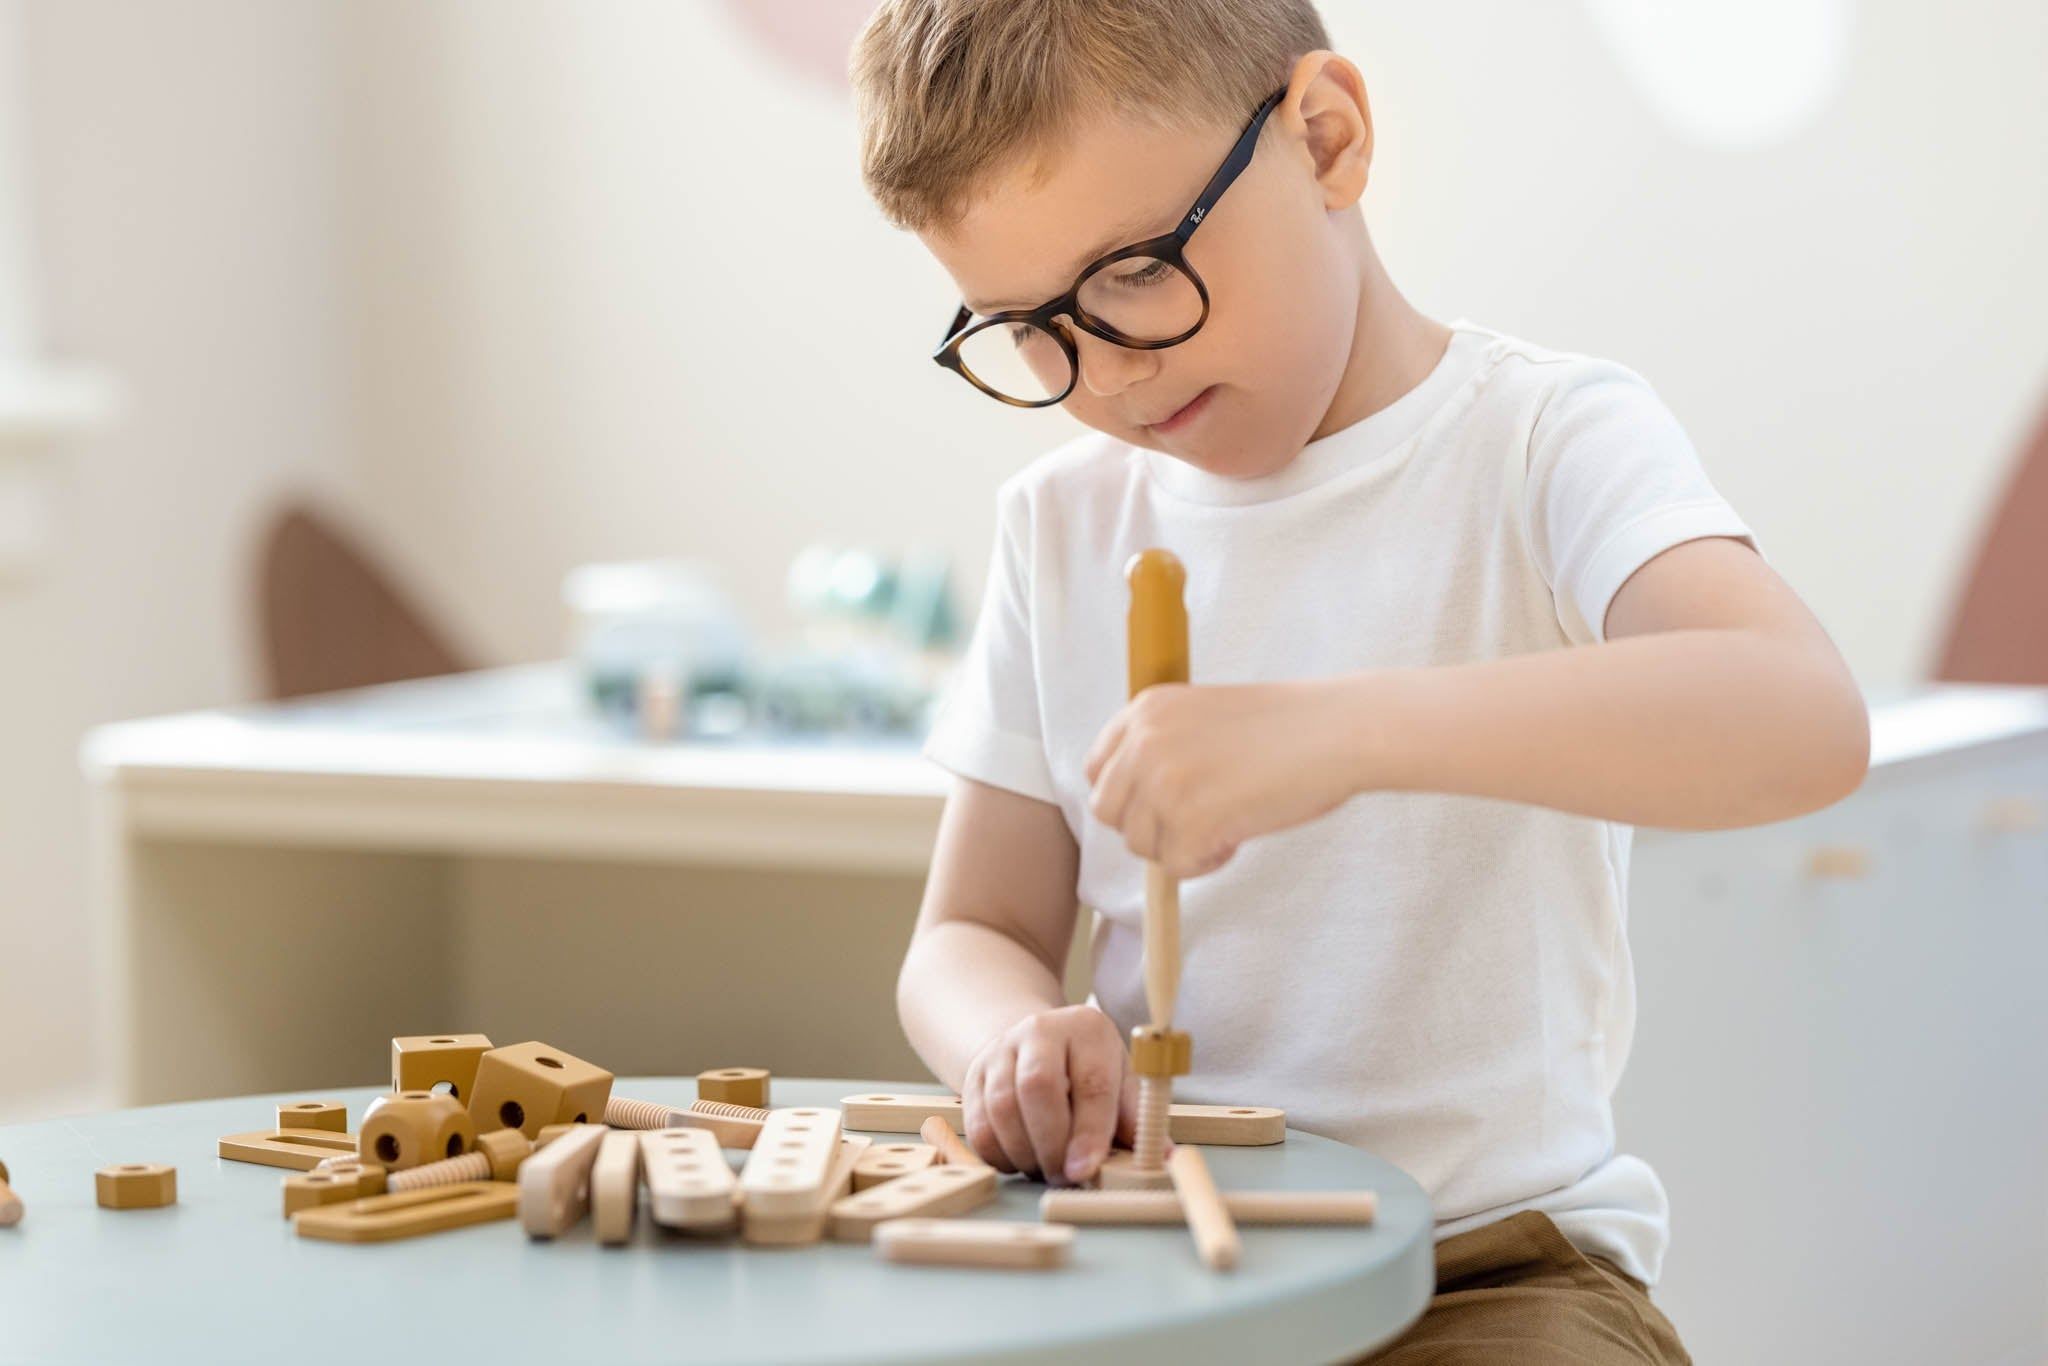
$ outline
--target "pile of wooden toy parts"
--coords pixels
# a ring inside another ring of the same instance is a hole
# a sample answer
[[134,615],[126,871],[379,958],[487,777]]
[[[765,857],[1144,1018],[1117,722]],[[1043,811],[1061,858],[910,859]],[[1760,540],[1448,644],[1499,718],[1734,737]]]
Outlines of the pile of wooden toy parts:
[[[1188,1224],[1204,1263],[1223,1270],[1239,1260],[1238,1223],[1365,1224],[1375,1217],[1372,1191],[1217,1192],[1200,1145],[1257,1146],[1284,1142],[1285,1114],[1270,1108],[1173,1105],[1168,1189],[1047,1189],[1037,1223],[962,1218],[996,1201],[999,1176],[959,1138],[963,1108],[955,1096],[870,1094],[845,1097],[839,1107],[769,1107],[770,1074],[760,1068],[718,1068],[698,1075],[698,1099],[684,1108],[614,1096],[610,1072],[538,1041],[497,1048],[482,1034],[400,1037],[392,1045],[392,1093],[373,1100],[351,1134],[343,1104],[315,1099],[279,1105],[275,1128],[221,1137],[219,1157],[287,1169],[281,1207],[299,1236],[349,1243],[381,1242],[516,1217],[531,1238],[558,1238],[590,1216],[597,1243],[616,1246],[632,1240],[643,1202],[653,1224],[682,1233],[770,1246],[865,1242],[891,1261],[1024,1268],[1057,1267],[1067,1262],[1078,1224]],[[176,1203],[174,1168],[133,1163],[95,1173],[100,1205],[121,1210]],[[20,1220],[22,1207],[0,1165],[0,1225]],[[918,1134],[922,1142],[877,1141],[874,1136]],[[736,1171],[726,1150],[747,1154]]]

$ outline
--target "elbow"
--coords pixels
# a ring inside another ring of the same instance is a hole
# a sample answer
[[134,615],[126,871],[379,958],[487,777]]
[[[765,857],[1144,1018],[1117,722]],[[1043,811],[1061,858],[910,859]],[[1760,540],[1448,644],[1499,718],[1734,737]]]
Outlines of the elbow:
[[1869,710],[1858,688],[1847,683],[1833,692],[1813,720],[1807,744],[1797,747],[1800,759],[1788,785],[1792,806],[1786,816],[1805,814],[1831,806],[1858,790],[1868,773],[1871,743]]

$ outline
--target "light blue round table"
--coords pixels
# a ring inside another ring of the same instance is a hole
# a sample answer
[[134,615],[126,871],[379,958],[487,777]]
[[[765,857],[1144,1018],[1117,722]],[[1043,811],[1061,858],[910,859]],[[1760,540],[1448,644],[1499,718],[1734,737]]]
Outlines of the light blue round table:
[[[353,1246],[297,1238],[279,1211],[281,1170],[218,1159],[219,1136],[271,1126],[278,1101],[319,1097],[346,1100],[352,1128],[376,1090],[352,1088],[179,1104],[0,1128],[0,1154],[27,1209],[21,1225],[0,1231],[0,1363],[260,1360],[276,1363],[744,1362],[1025,1361],[1139,1363],[1333,1361],[1390,1341],[1421,1314],[1433,1289],[1432,1215],[1423,1191],[1401,1170],[1358,1149],[1294,1131],[1276,1147],[1204,1149],[1222,1189],[1369,1187],[1380,1193],[1379,1220],[1370,1227],[1245,1227],[1242,1266],[1228,1274],[1204,1270],[1183,1227],[1082,1227],[1069,1266],[1049,1273],[935,1268],[883,1264],[865,1244],[773,1249],[667,1234],[642,1217],[631,1246],[597,1247],[587,1224],[557,1242],[531,1242],[513,1220],[387,1244]],[[161,1210],[105,1211],[94,1203],[93,1170],[128,1161],[176,1165],[180,1203]],[[882,1082],[775,1079],[775,1103],[830,1105],[860,1092],[920,1090]],[[1040,1184],[1011,1177],[981,1218],[1036,1220]],[[620,1079],[618,1094],[683,1106],[695,1097],[693,1078]]]

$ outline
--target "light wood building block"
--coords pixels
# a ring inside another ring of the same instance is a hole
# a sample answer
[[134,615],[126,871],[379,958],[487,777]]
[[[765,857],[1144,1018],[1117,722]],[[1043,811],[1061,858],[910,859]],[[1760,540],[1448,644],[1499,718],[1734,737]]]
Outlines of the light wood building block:
[[685,1111],[675,1112],[674,1127],[689,1127],[706,1129],[714,1133],[723,1147],[739,1149],[752,1149],[770,1112],[764,1109],[698,1100]]
[[847,1135],[842,1133],[828,1179],[817,1194],[815,1204],[800,1215],[759,1215],[748,1207],[743,1191],[741,1199],[742,1237],[750,1245],[781,1246],[813,1245],[824,1237],[830,1222],[830,1206],[850,1193],[853,1170],[873,1142],[866,1135]]
[[20,1222],[24,1213],[24,1206],[18,1195],[9,1187],[10,1175],[4,1162],[0,1162],[0,1227],[12,1227]]
[[1138,1160],[1136,1154],[1128,1150],[1113,1150],[1105,1159],[1098,1170],[1096,1182],[1100,1189],[1111,1191],[1159,1191],[1172,1189],[1172,1179],[1164,1163],[1156,1168],[1145,1167]]
[[728,1067],[704,1071],[698,1075],[698,1099],[707,1101],[766,1109],[770,1106],[771,1075],[767,1069],[751,1067]]
[[938,1149],[927,1143],[872,1144],[856,1167],[853,1176],[853,1190],[857,1192],[925,1169],[937,1163]]
[[[1169,1109],[1169,1138],[1176,1143],[1192,1143],[1210,1146],[1265,1146],[1285,1141],[1286,1112],[1274,1107],[1205,1105],[1175,1103]],[[965,1132],[962,1104],[958,1097],[867,1093],[843,1098],[841,1105],[846,1129],[886,1133],[919,1133],[925,1119],[935,1115],[943,1119],[954,1133]]]
[[682,1127],[667,1130],[642,1132],[638,1135],[649,1194],[650,1218],[665,1227],[701,1232],[730,1230],[737,1224],[739,1195],[736,1175],[726,1160],[716,1135],[707,1129]]
[[431,1090],[446,1084],[456,1099],[466,1105],[472,1092],[480,1058],[494,1046],[486,1035],[473,1033],[432,1036],[401,1036],[392,1039],[392,1092]]
[[353,1160],[360,1159],[357,1136],[317,1130],[260,1131],[224,1136],[218,1142],[218,1156],[227,1159],[302,1171],[314,1170],[323,1159],[340,1156]]
[[677,1127],[679,1111],[668,1105],[612,1095],[607,1101],[602,1122],[612,1129],[644,1130],[657,1130]]
[[295,1128],[344,1133],[348,1130],[346,1109],[342,1102],[307,1100],[282,1104],[277,1107],[277,1125],[279,1129]]
[[838,1199],[831,1207],[833,1239],[844,1242],[867,1242],[876,1226],[888,1219],[939,1217],[966,1214],[990,1204],[996,1197],[997,1173],[988,1166],[935,1166]]
[[521,1204],[516,1187],[500,1182],[477,1182],[385,1194],[305,1210],[294,1216],[293,1223],[297,1236],[352,1243],[378,1242],[429,1234],[512,1217]]
[[1230,1270],[1238,1266],[1242,1253],[1242,1243],[1234,1222],[1215,1184],[1198,1146],[1188,1145],[1175,1148],[1167,1159],[1168,1169],[1186,1214],[1186,1220],[1202,1261],[1210,1270]]
[[841,1134],[841,1116],[838,1110],[819,1107],[800,1107],[771,1111],[739,1176],[748,1220],[807,1216],[816,1210],[833,1171]]
[[920,1132],[927,1145],[933,1148],[936,1162],[940,1164],[970,1167],[989,1165],[950,1128],[944,1118],[934,1115],[924,1119]]
[[532,1041],[488,1050],[480,1058],[467,1109],[480,1132],[506,1127],[521,1129],[530,1139],[538,1136],[542,1127],[556,1123],[582,1124],[602,1121],[613,1081],[611,1073],[544,1043]]
[[[1368,1190],[1344,1191],[1225,1191],[1221,1198],[1232,1219],[1242,1225],[1361,1225],[1373,1223],[1377,1212],[1376,1192]],[[1181,1196],[1174,1191],[1051,1189],[1040,1196],[1040,1217],[1049,1222],[1114,1225],[1170,1225],[1185,1222]]]
[[639,1203],[641,1147],[639,1131],[608,1129],[600,1144],[590,1177],[594,1232],[600,1244],[620,1245],[630,1241],[636,1223]]
[[99,1169],[95,1174],[96,1201],[101,1207],[118,1210],[162,1207],[177,1203],[176,1171],[174,1167],[160,1164],[123,1164]]
[[464,1106],[451,1095],[424,1090],[416,1090],[378,1097],[366,1108],[357,1137],[359,1157],[396,1172],[463,1155],[475,1148],[478,1135],[476,1124]]
[[983,1220],[897,1219],[876,1226],[872,1240],[878,1256],[893,1262],[949,1266],[1048,1269],[1065,1265],[1070,1258],[1075,1229],[1069,1225]]
[[519,1217],[530,1237],[558,1237],[581,1220],[589,1208],[591,1175],[600,1146],[610,1130],[604,1125],[578,1125],[529,1157],[519,1170],[517,1184]]

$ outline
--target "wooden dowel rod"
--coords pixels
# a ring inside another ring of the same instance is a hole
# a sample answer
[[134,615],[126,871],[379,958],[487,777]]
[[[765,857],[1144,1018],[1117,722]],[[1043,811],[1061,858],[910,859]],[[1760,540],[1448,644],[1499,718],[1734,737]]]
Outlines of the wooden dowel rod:
[[934,1115],[925,1119],[919,1130],[922,1139],[937,1151],[939,1164],[978,1167],[988,1166],[953,1130],[943,1117]]
[[1237,1267],[1243,1246],[1234,1222],[1216,1187],[1199,1147],[1182,1144],[1167,1157],[1168,1170],[1180,1199],[1201,1260],[1212,1270],[1229,1270]]
[[[1370,1190],[1278,1191],[1224,1191],[1221,1200],[1235,1222],[1248,1225],[1287,1224],[1371,1224],[1377,1216],[1376,1193]],[[1056,1189],[1045,1191],[1040,1200],[1041,1218],[1049,1222],[1103,1225],[1178,1224],[1185,1218],[1180,1196],[1173,1191]]]

